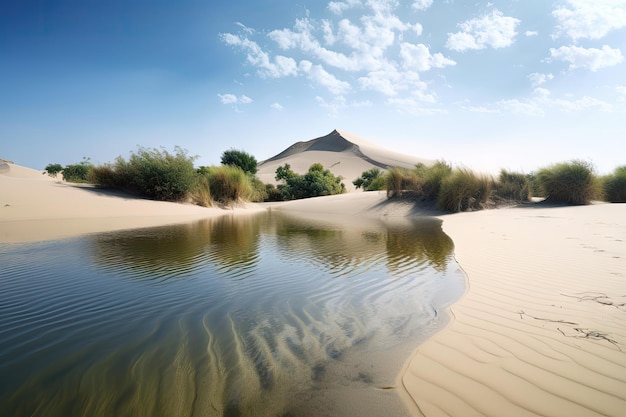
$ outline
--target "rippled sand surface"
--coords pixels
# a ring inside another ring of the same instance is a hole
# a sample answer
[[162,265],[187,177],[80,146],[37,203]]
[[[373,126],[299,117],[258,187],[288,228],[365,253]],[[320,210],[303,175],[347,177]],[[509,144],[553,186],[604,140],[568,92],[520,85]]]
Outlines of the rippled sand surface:
[[413,348],[447,322],[441,311],[460,296],[466,287],[464,277],[452,259],[452,241],[442,232],[439,220],[383,222],[375,219],[347,229],[340,222],[266,213],[260,215],[211,219],[193,224],[95,235],[64,241],[0,245],[0,288],[0,416],[152,416],[409,415],[396,389],[396,376]]

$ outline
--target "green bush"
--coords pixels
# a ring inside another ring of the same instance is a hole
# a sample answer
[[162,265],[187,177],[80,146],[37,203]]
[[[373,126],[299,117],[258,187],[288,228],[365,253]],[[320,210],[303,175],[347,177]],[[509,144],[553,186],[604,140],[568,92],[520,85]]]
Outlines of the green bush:
[[257,165],[258,163],[255,157],[243,151],[232,149],[227,151],[223,152],[221,159],[222,165],[229,165],[236,166],[240,168],[245,172],[252,175],[255,175],[257,171]]
[[276,180],[283,182],[277,186],[286,200],[298,199],[329,195],[340,194],[345,192],[345,185],[341,182],[342,178],[333,174],[318,163],[310,165],[308,172],[304,175],[300,175],[292,171],[289,164],[278,167],[276,171]]
[[388,198],[397,197],[402,197],[407,195],[407,193],[411,195],[419,195],[421,192],[421,187],[422,183],[416,171],[395,167],[389,168],[385,176],[387,195]]
[[490,200],[493,184],[493,180],[487,177],[478,175],[467,169],[456,169],[441,182],[441,188],[437,200],[438,205],[441,209],[456,212],[481,209]]
[[93,168],[90,177],[91,181],[98,185],[107,187],[122,188],[156,200],[169,201],[183,201],[194,191],[198,180],[196,171],[193,165],[194,157],[188,156],[187,152],[177,146],[173,154],[165,150],[151,149],[140,147],[136,153],[132,153],[128,161],[119,156],[113,164]]
[[223,166],[200,167],[199,172],[207,180],[211,198],[220,204],[228,204],[242,200],[249,200],[253,194],[253,190],[249,177],[241,168],[231,165],[221,165]]
[[63,170],[63,166],[57,163],[58,164],[49,164],[45,167],[44,174],[48,174],[51,177],[56,177],[58,173],[62,172]]
[[497,199],[512,202],[521,203],[530,201],[531,194],[530,187],[530,182],[528,176],[524,174],[512,172],[502,169],[499,175],[498,180],[495,184],[494,194]]
[[378,168],[375,167],[371,169],[362,173],[361,176],[353,181],[353,185],[355,185],[356,189],[363,188],[364,191],[375,191],[379,190],[384,189],[385,185],[385,181],[382,175],[382,171]]
[[424,199],[434,201],[438,198],[443,181],[452,174],[453,171],[450,165],[443,161],[437,161],[434,165],[428,167],[423,164],[416,165],[416,172],[418,177],[421,178],[422,186],[422,196]]
[[87,182],[87,177],[92,165],[88,158],[83,158],[83,160],[79,163],[65,166],[61,172],[64,180],[70,182],[76,182],[78,183]]
[[570,162],[556,164],[539,170],[536,175],[537,180],[543,194],[548,201],[578,205],[589,204],[592,200],[602,198],[602,185],[598,177],[595,175],[593,167],[588,163],[583,161],[575,160]]
[[604,185],[605,189],[605,199],[610,202],[626,202],[626,166],[622,166],[615,169],[612,175],[606,176]]

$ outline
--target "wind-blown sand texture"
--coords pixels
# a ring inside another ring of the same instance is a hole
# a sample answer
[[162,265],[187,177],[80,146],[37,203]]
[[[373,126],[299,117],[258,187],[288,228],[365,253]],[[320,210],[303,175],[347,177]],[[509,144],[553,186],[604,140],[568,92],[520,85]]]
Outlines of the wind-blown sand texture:
[[513,208],[443,216],[443,229],[455,242],[455,257],[468,276],[469,289],[465,296],[451,308],[454,317],[449,326],[418,348],[401,381],[423,414],[429,416],[626,416],[626,204],[600,204],[579,207]]
[[[400,374],[398,384],[406,388],[406,398],[415,415],[438,416],[626,416],[626,204],[600,204],[578,207],[549,207],[540,205],[447,215],[403,201],[388,201],[384,192],[358,193],[257,206],[236,210],[241,213],[261,209],[284,210],[312,215],[343,216],[344,221],[358,222],[361,216],[394,217],[425,215],[441,216],[444,230],[454,241],[457,261],[467,274],[469,288],[465,296],[451,308],[452,320],[446,328],[419,347]],[[3,162],[0,168],[0,243],[53,239],[88,233],[189,221],[231,212],[188,205],[150,201],[90,188],[66,184],[19,165]],[[346,178],[346,184],[369,168],[345,141],[345,134],[328,142],[317,141],[322,150],[296,150],[271,162],[279,165],[289,160],[296,169],[296,160],[306,170],[311,163],[320,162],[326,166],[338,157],[337,149],[345,145],[340,165],[348,171],[333,171]],[[370,146],[368,157],[376,162],[395,156]]]
[[0,242],[21,242],[62,238],[88,233],[156,226],[189,221],[226,214],[233,211],[214,208],[205,208],[193,205],[153,201],[134,197],[127,194],[68,183],[54,179],[36,170],[5,162],[0,167]]
[[276,184],[275,173],[278,167],[288,163],[293,171],[300,174],[306,173],[312,163],[320,163],[335,175],[343,177],[347,190],[352,191],[356,189],[351,182],[360,177],[362,173],[375,167],[382,169],[386,169],[391,166],[412,169],[418,163],[432,164],[434,161],[394,152],[371,143],[347,132],[335,130],[328,135],[304,142],[298,142],[273,157],[261,162],[258,167],[257,176],[265,183]]

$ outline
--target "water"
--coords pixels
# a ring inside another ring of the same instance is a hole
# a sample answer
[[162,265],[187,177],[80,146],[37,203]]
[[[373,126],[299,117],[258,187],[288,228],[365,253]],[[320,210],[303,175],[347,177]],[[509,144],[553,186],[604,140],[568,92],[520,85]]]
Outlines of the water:
[[440,311],[459,297],[465,289],[465,280],[452,257],[453,243],[435,219],[389,222],[362,219],[346,226],[346,219],[308,219],[269,212],[252,216],[228,216],[185,225],[100,234],[62,241],[0,245],[0,416],[136,416],[244,416],[401,415],[409,412],[400,399],[395,377],[412,350],[447,321]]

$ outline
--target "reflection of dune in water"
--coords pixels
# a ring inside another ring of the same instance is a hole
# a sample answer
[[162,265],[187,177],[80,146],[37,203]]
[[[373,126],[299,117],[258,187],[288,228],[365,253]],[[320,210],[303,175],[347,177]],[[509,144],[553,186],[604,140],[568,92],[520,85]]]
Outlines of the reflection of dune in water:
[[[442,322],[436,311],[461,294],[464,278],[452,264],[443,267],[441,259],[451,259],[451,244],[436,221],[429,226],[369,224],[360,229],[343,230],[331,223],[319,224],[275,215],[206,221],[191,225],[101,235],[58,243],[6,246],[0,250],[7,265],[0,282],[7,295],[0,309],[0,416],[44,415],[49,416],[140,416],[321,415],[381,415],[371,404],[399,407],[392,414],[405,412],[394,393],[374,388],[393,385],[398,370],[416,343],[434,332]],[[348,402],[345,393],[356,393],[357,407]],[[429,258],[428,251],[440,254]],[[442,249],[432,249],[435,241]],[[425,237],[433,232],[440,237]]]

